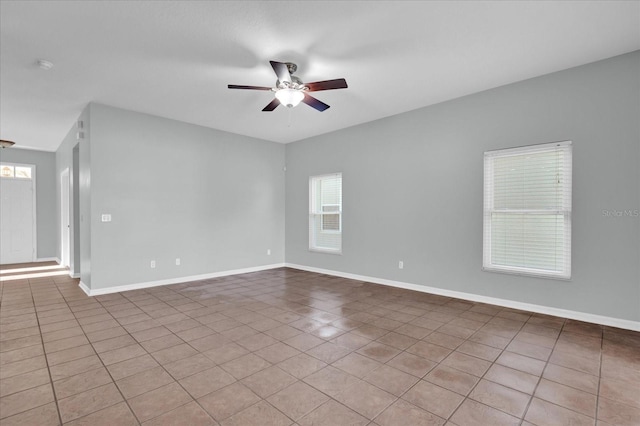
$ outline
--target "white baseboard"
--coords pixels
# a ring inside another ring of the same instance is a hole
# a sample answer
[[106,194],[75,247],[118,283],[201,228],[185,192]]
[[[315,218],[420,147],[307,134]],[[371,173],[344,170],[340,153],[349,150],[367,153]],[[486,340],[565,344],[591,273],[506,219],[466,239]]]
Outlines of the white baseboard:
[[55,257],[48,257],[46,258],[38,258],[34,261],[37,262],[49,262],[53,261],[59,264],[61,263],[61,260],[59,258]]
[[71,271],[70,270],[69,275],[70,277],[75,279],[76,278],[80,278],[80,273],[74,273]]
[[202,280],[240,274],[255,272],[285,267],[284,263],[265,265],[261,266],[216,272],[212,273],[174,278],[140,283],[95,289],[90,289],[82,280],[79,284],[80,288],[89,296],[95,296],[107,294],[134,290],[166,285]]
[[91,296],[91,291],[88,287],[84,282],[80,281],[79,283],[79,287],[89,296]]
[[384,285],[460,299],[489,304],[538,313],[598,324],[603,325],[636,331],[640,331],[640,322],[557,308],[485,296],[433,287],[378,278],[300,265],[295,264],[285,263],[286,267],[312,272]]

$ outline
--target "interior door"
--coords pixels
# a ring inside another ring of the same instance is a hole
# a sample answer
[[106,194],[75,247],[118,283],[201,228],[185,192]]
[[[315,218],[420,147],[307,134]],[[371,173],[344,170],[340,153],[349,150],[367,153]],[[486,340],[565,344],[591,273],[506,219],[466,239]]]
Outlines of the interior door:
[[0,178],[0,264],[6,264],[30,262],[35,261],[34,238],[34,191],[32,179]]

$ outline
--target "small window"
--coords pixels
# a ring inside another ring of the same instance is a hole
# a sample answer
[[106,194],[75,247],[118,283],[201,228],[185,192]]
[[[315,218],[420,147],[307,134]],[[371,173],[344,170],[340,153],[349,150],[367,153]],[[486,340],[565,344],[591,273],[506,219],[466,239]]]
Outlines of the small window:
[[0,167],[0,175],[1,177],[10,178],[14,177],[14,167],[12,166],[7,165],[3,165],[1,166]]
[[15,169],[15,176],[16,178],[27,179],[31,179],[31,175],[32,171],[31,167],[24,167],[16,166]]
[[33,167],[28,165],[4,164],[0,164],[0,177],[3,178],[29,179],[32,179]]
[[329,175],[310,177],[310,191],[309,240],[309,250],[318,251],[340,254],[341,252],[342,214],[342,175],[338,173]]
[[484,203],[483,266],[485,270],[564,279],[571,279],[572,153],[572,144],[568,141],[563,142],[486,152],[484,158]]

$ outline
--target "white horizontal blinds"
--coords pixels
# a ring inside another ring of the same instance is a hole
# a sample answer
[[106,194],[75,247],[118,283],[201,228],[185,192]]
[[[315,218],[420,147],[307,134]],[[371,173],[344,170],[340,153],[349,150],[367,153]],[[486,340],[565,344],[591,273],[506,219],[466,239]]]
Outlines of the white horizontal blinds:
[[570,141],[488,152],[485,155],[484,226],[484,269],[498,270],[564,278],[570,278],[571,252],[571,177],[572,154]]
[[330,175],[318,176],[310,178],[310,205],[309,228],[309,248],[312,250],[341,253],[342,209],[342,174],[332,174]]

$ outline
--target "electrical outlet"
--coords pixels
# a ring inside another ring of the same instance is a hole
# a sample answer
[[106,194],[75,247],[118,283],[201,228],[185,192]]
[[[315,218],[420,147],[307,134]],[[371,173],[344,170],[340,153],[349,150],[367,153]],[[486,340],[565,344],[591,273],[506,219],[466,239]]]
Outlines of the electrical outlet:
[[271,249],[267,249],[267,255],[271,255]]
[[150,265],[151,268],[155,268],[156,266],[156,262],[155,260],[151,260]]
[[399,261],[398,266],[399,269],[403,269],[404,267],[404,263],[403,261]]
[[104,222],[111,222],[111,214],[102,214],[101,217],[101,221]]
[[181,264],[181,260],[180,258],[176,258],[175,264],[178,266],[182,265]]

